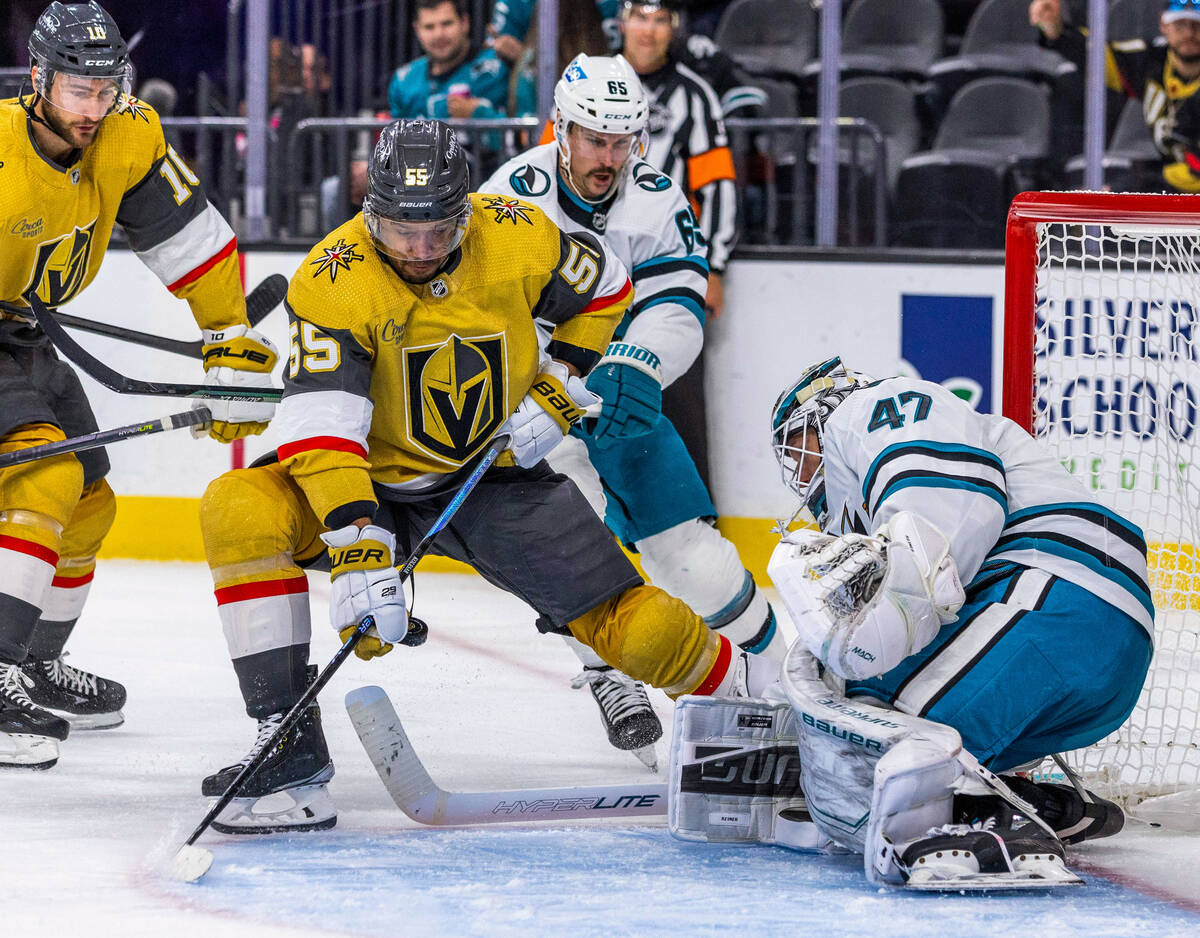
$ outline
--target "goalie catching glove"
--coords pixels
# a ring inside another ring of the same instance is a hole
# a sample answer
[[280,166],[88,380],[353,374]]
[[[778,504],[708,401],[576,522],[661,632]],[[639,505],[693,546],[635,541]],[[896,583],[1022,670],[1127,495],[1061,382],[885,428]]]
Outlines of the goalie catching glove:
[[531,468],[544,458],[584,416],[587,408],[599,402],[600,398],[588,390],[581,378],[571,375],[566,365],[548,359],[543,364],[529,391],[513,413],[498,431],[498,435],[508,435],[512,462],[524,468]]
[[885,673],[928,644],[943,625],[953,621],[965,598],[947,539],[936,527],[910,511],[898,513],[873,536],[850,534],[838,537],[807,529],[787,533],[773,553],[767,572],[777,588],[805,646],[833,672],[844,679],[861,680]]
[[358,642],[354,650],[359,658],[366,660],[386,654],[395,643],[404,639],[408,631],[408,617],[401,578],[393,563],[396,536],[380,526],[368,525],[361,528],[351,525],[320,535],[328,546],[331,566],[330,620],[344,643],[366,615],[373,615],[375,624]]
[[[234,325],[221,330],[203,330],[202,356],[205,370],[204,384],[208,386],[259,389],[272,387],[271,374],[278,359],[276,348],[265,335],[244,325]],[[212,422],[208,430],[209,436],[223,442],[262,433],[274,414],[275,403],[213,399],[196,405],[208,407],[212,415]]]
[[648,349],[629,343],[613,342],[586,381],[587,388],[599,395],[603,402],[600,415],[589,432],[598,447],[603,448],[616,440],[644,435],[653,429],[662,412],[662,385],[659,357]]

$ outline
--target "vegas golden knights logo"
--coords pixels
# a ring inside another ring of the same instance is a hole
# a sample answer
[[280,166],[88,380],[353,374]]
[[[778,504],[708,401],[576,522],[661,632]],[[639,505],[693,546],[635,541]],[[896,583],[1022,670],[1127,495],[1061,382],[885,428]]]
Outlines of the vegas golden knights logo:
[[489,336],[466,339],[453,335],[442,345],[405,349],[405,371],[408,390],[412,440],[438,456],[463,463],[487,442],[505,418],[505,350],[503,333]]
[[92,251],[95,221],[83,228],[75,228],[73,232],[39,245],[35,254],[32,274],[24,294],[36,293],[48,307],[53,308],[68,301],[77,294],[85,282]]

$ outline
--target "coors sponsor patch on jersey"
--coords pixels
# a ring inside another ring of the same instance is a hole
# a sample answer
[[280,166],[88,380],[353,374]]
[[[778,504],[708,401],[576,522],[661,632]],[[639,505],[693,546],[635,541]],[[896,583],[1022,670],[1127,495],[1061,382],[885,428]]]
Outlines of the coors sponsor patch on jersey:
[[404,349],[405,381],[409,398],[410,434],[414,442],[441,458],[464,462],[488,441],[505,418],[505,338],[503,334],[464,339],[454,335],[439,345]]
[[48,306],[52,308],[67,302],[79,292],[86,278],[93,247],[96,220],[83,227],[77,227],[70,233],[38,245],[34,255],[32,271],[23,295],[34,293]]
[[532,225],[531,208],[517,200],[498,196],[489,196],[484,198],[484,207],[496,213],[494,219],[496,223],[502,224],[507,220],[512,222],[515,227],[519,220]]
[[330,283],[335,282],[340,269],[349,269],[352,262],[364,260],[364,255],[357,251],[358,243],[346,244],[344,237],[340,239],[331,246],[323,249],[323,256],[308,263],[317,268],[312,276],[316,278],[328,270],[330,277]]

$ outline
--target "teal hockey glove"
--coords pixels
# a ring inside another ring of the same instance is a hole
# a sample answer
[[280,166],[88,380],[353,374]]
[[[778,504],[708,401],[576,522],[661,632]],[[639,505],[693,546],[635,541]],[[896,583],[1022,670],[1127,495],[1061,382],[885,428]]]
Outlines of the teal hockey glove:
[[651,431],[662,412],[662,386],[658,356],[645,348],[628,343],[613,342],[608,347],[604,356],[587,378],[586,388],[602,398],[602,409],[595,422],[585,421],[595,444],[603,449],[617,440],[640,436]]

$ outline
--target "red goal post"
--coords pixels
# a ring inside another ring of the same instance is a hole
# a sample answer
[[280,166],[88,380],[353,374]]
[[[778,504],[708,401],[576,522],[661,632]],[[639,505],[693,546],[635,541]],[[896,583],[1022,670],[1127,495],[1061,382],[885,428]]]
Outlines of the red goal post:
[[1143,527],[1156,609],[1156,654],[1140,702],[1125,726],[1107,739],[1067,758],[1098,792],[1121,801],[1139,815],[1174,826],[1200,830],[1200,546],[1200,196],[1085,192],[1026,192],[1014,199],[1007,220],[1002,412],[1046,444],[1099,501]]

